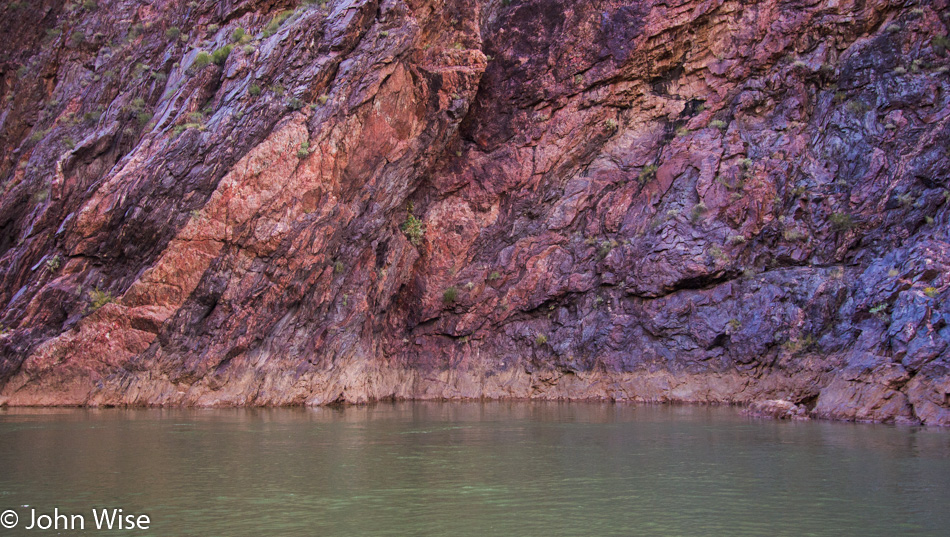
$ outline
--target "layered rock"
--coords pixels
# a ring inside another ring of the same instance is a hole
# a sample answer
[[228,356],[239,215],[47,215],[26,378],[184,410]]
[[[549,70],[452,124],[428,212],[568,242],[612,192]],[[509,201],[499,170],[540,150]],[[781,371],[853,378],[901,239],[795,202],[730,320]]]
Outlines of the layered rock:
[[0,23],[13,46],[2,59],[0,134],[0,299],[4,332],[0,342],[0,396],[12,405],[259,405],[361,402],[389,398],[597,398],[621,400],[753,403],[771,412],[777,399],[800,416],[950,425],[948,188],[950,182],[948,2],[848,1],[617,1],[341,0],[303,5],[280,0],[103,0],[8,4]]

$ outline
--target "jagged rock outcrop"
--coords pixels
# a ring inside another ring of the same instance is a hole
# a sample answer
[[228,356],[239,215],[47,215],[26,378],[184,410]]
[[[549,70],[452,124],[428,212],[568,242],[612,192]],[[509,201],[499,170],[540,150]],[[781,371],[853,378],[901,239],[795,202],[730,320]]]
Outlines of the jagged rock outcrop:
[[77,1],[8,2],[0,19],[8,43],[0,60],[0,305],[0,397],[10,405],[255,405],[360,402],[386,398],[567,398],[769,404],[779,399],[798,416],[950,425],[950,287],[948,3],[886,0],[789,1],[345,0],[299,5],[287,0],[101,0]]

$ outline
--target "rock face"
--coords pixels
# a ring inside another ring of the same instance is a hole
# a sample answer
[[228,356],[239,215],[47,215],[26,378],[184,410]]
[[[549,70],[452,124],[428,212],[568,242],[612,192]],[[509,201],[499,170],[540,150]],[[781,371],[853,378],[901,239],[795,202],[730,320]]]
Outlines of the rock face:
[[950,425],[950,212],[949,1],[845,0],[588,0],[340,0],[302,5],[286,0],[37,0],[4,3],[0,24],[7,43],[0,58],[0,305],[0,398],[10,405],[262,405],[361,402],[390,398],[560,398],[745,403],[824,418]]

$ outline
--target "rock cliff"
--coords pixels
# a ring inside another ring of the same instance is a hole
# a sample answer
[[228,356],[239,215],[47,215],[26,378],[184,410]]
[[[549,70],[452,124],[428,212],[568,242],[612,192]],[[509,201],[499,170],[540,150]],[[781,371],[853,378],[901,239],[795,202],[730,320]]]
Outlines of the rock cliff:
[[0,59],[0,323],[0,398],[9,405],[268,405],[358,402],[392,398],[581,398],[747,404],[776,400],[812,417],[950,425],[950,212],[950,56],[948,0],[335,0],[302,4],[288,0],[31,0],[4,3],[0,24],[6,43]]

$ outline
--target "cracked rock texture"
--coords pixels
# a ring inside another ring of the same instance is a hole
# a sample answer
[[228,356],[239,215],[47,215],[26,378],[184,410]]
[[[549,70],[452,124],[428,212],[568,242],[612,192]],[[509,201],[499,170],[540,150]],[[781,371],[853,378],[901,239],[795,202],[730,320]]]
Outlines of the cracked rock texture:
[[300,5],[289,0],[35,0],[3,3],[0,24],[6,43],[0,55],[0,403],[12,405],[268,405],[361,402],[393,398],[571,398],[749,404],[766,415],[950,425],[950,212],[950,53],[948,0],[509,0],[338,0]]

